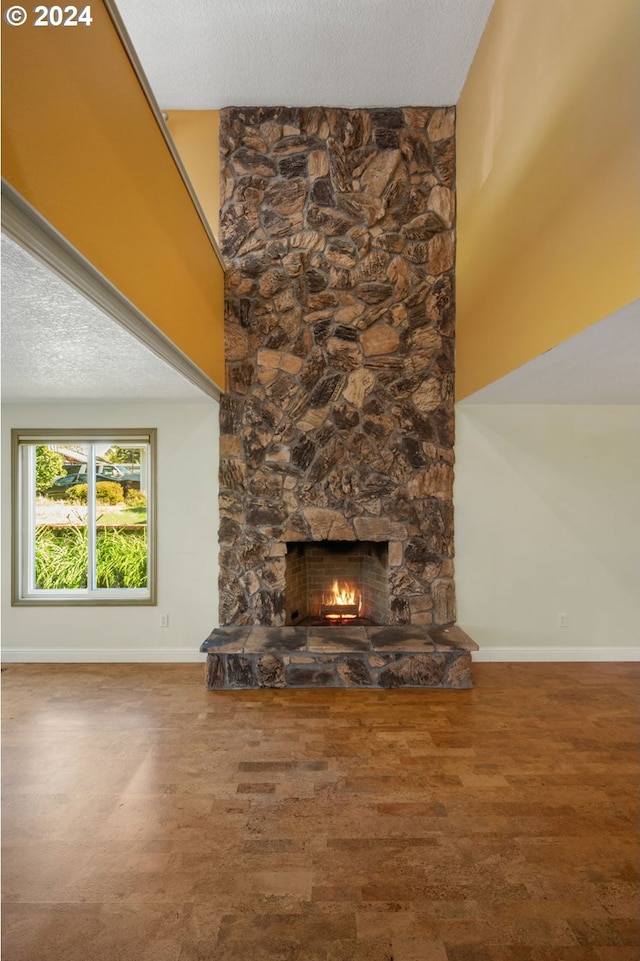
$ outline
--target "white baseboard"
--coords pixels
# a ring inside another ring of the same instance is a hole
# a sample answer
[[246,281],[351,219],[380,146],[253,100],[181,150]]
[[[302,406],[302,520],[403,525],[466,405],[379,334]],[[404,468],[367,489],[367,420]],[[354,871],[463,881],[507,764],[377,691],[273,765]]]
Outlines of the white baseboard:
[[511,648],[504,647],[500,648],[486,648],[472,652],[472,661],[477,663],[486,662],[607,662],[640,661],[640,649],[627,647],[545,647]]
[[195,649],[168,648],[154,649],[147,648],[137,649],[119,649],[41,648],[21,648],[17,649],[3,648],[1,660],[5,663],[186,663],[199,662],[204,664],[206,656]]

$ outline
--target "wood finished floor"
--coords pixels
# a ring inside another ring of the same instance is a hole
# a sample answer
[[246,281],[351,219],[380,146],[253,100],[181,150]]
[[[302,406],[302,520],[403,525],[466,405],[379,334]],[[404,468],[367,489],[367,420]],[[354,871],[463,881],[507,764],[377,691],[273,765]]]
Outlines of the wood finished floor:
[[206,692],[201,665],[9,665],[3,676],[4,961],[464,961],[638,961],[638,664],[479,664],[474,667],[475,688],[470,691],[293,690]]

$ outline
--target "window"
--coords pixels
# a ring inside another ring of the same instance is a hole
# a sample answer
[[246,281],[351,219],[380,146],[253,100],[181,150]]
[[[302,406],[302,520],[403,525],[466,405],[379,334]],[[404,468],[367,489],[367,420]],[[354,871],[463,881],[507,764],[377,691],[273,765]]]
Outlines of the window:
[[153,485],[156,430],[12,430],[14,527],[13,604],[154,604],[155,506]]

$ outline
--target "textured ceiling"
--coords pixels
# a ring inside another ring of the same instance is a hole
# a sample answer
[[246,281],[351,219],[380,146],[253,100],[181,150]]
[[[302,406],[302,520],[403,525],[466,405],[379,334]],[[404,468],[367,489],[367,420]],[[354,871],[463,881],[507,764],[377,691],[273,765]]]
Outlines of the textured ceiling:
[[2,239],[2,403],[32,402],[79,401],[83,403],[139,401],[203,402],[209,398],[43,264],[4,235]]
[[232,105],[346,106],[346,107],[456,104],[494,0],[191,0],[178,4],[173,0],[117,0],[117,5],[160,107],[167,109],[209,109]]
[[[116,0],[159,105],[167,109],[201,109],[232,105],[289,105],[376,106],[456,103],[494,0],[184,0]],[[157,400],[180,402],[207,401],[205,395],[50,271],[3,236],[2,245],[2,398],[4,402]],[[463,403],[639,403],[640,311],[636,302],[475,394]]]

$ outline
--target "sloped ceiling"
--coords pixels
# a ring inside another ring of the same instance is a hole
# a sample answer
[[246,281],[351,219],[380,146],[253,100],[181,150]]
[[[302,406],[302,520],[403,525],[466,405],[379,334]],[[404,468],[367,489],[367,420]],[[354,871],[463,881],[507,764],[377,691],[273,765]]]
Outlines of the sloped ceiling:
[[[121,0],[116,3],[161,108],[213,108],[228,104],[330,104],[334,105],[449,104],[456,102],[494,0],[242,0]],[[2,402],[92,399],[96,400],[157,399],[182,401],[206,398],[199,391],[37,261],[3,238],[3,315]]]
[[640,301],[636,300],[526,364],[464,399],[462,405],[493,404],[517,404],[640,405]]
[[[456,103],[494,0],[203,0],[119,0],[118,6],[160,107],[167,109],[198,109],[261,104],[371,106]],[[41,266],[16,249],[6,254],[3,242],[3,401],[86,398],[86,383],[79,393],[79,370],[87,371],[88,383],[99,388],[103,398],[186,400],[204,399],[198,390],[71,290],[40,275]],[[472,403],[637,403],[638,368],[634,360],[640,353],[640,320],[637,303],[606,319],[467,400]],[[60,351],[60,344],[73,345],[73,364],[68,350]],[[92,366],[99,356],[99,377]]]

